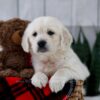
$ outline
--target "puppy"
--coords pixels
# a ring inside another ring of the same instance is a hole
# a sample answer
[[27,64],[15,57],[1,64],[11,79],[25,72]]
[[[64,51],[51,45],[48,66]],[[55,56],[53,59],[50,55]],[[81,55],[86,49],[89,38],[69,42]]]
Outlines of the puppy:
[[48,78],[50,75],[49,85],[52,92],[57,92],[61,90],[64,87],[65,83],[71,79],[81,80],[85,80],[89,75],[89,72],[85,65],[81,63],[81,62],[78,57],[74,52],[71,47],[72,40],[72,36],[71,35],[64,25],[57,19],[53,17],[49,17],[40,17],[31,22],[26,29],[22,39],[22,46],[25,52],[30,52],[32,56],[32,63],[34,67],[35,71],[35,73],[32,78],[31,80],[33,85],[40,88],[45,87],[48,82]]

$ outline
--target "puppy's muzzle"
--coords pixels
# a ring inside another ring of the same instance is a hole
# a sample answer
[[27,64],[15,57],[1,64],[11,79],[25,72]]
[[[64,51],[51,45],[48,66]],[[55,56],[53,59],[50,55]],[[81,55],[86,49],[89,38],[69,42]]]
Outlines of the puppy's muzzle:
[[47,42],[44,40],[42,40],[38,42],[38,52],[44,52],[48,51],[47,47],[46,46]]

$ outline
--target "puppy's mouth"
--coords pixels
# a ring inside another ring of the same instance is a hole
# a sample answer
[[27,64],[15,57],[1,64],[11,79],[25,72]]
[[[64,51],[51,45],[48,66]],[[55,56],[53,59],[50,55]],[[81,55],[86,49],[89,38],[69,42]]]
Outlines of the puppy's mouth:
[[45,47],[43,48],[38,48],[38,52],[43,53],[49,52],[47,51],[49,50]]

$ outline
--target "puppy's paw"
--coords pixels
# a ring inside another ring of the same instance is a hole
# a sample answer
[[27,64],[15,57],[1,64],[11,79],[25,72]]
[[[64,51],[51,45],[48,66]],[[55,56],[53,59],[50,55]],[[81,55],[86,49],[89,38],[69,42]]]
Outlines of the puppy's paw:
[[45,87],[48,81],[48,77],[43,73],[41,72],[37,72],[36,75],[35,73],[31,79],[31,83],[36,87],[40,87],[39,88]]
[[49,84],[51,91],[56,93],[63,89],[64,86],[66,81],[64,81],[66,80],[60,77],[55,76],[57,77],[55,77],[54,75],[53,78],[52,76],[49,82]]

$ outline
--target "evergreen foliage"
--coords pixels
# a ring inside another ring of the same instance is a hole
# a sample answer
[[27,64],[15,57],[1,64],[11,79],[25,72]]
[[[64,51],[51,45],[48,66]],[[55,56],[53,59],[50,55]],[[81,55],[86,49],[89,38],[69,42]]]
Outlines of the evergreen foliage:
[[96,40],[93,50],[92,55],[91,68],[90,69],[91,75],[89,79],[88,86],[88,90],[87,91],[88,95],[96,95],[100,93],[100,88],[99,90],[100,84],[100,32],[96,34],[96,38],[97,36]]

